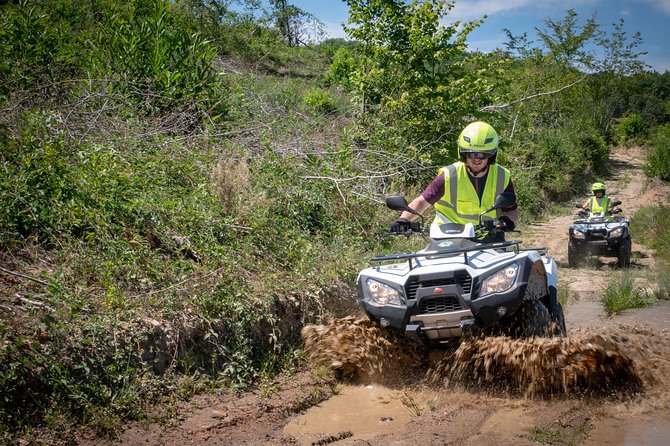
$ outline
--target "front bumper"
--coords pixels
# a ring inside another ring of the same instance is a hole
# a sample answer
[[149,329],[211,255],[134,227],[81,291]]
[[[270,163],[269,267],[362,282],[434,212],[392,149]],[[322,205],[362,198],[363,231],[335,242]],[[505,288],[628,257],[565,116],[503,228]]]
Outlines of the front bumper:
[[[431,340],[444,340],[462,336],[464,329],[471,326],[482,328],[490,327],[503,318],[511,315],[516,312],[528,290],[531,273],[536,269],[534,276],[539,274],[543,277],[541,289],[536,292],[542,296],[547,292],[545,271],[541,261],[532,262],[529,258],[515,260],[519,265],[518,275],[512,287],[504,292],[480,297],[480,289],[484,280],[505,266],[499,267],[485,275],[472,278],[465,270],[423,275],[410,276],[402,291],[405,305],[401,306],[385,305],[378,305],[371,299],[365,297],[365,291],[362,284],[365,278],[359,281],[359,291],[363,308],[370,318],[381,325],[392,329],[409,337]],[[537,283],[531,283],[531,287],[537,288]]]
[[589,237],[582,239],[571,237],[569,242],[572,244],[573,248],[582,251],[587,251],[595,254],[606,255],[616,255],[618,248],[625,239],[625,236],[620,236],[616,237],[607,237],[603,238],[597,237]]

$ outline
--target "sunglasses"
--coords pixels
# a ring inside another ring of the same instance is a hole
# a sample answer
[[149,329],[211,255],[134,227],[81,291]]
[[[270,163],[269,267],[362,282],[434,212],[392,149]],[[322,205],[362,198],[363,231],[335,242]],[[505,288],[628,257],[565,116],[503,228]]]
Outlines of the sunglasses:
[[487,159],[491,156],[490,155],[485,153],[479,152],[469,152],[465,154],[466,156],[466,158],[473,159]]

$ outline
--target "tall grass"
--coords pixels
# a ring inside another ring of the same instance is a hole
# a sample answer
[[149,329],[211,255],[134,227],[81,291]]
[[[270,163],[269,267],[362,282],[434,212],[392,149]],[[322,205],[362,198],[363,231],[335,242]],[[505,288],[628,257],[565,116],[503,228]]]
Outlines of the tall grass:
[[635,235],[636,241],[656,251],[657,256],[670,262],[670,206],[659,205],[653,206],[647,206],[640,209],[631,217],[631,230]]
[[651,139],[651,146],[649,149],[649,154],[644,168],[647,175],[658,177],[666,181],[670,181],[670,124],[666,124],[657,128],[654,132]]
[[649,306],[656,302],[656,298],[643,287],[636,286],[634,274],[626,272],[619,277],[613,278],[605,289],[601,301],[608,315],[617,314],[628,309],[641,308]]

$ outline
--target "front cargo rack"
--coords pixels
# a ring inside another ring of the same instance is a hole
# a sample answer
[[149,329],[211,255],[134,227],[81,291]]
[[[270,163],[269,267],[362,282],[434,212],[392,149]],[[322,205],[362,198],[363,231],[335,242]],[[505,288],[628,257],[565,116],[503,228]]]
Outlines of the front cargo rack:
[[485,250],[490,249],[499,249],[514,246],[515,251],[519,250],[518,245],[522,243],[521,239],[512,241],[497,242],[478,245],[467,247],[436,251],[413,253],[403,253],[380,256],[376,256],[370,259],[370,261],[375,262],[401,260],[408,260],[410,270],[413,269],[412,259],[431,257],[432,258],[438,258],[447,257],[462,253],[464,257],[464,263],[468,263],[468,252]]

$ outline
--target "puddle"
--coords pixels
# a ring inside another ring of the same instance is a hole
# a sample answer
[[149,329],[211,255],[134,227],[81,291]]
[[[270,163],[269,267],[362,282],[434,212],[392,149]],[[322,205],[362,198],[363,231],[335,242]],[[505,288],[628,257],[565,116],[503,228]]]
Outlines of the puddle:
[[670,437],[670,414],[663,412],[641,417],[637,416],[634,420],[618,419],[608,419],[600,423],[596,423],[595,427],[591,432],[588,439],[582,444],[585,446],[602,446],[606,445],[617,446],[664,446],[668,444]]
[[475,436],[469,438],[465,443],[466,446],[486,446],[490,445],[505,446],[511,446],[520,444],[521,435],[529,431],[536,424],[533,418],[529,413],[529,409],[524,407],[512,408],[507,407],[494,413],[484,422]]
[[342,385],[339,388],[340,392],[334,397],[300,415],[284,427],[284,434],[294,437],[303,445],[325,444],[337,441],[338,446],[352,444],[359,440],[368,440],[382,434],[398,431],[416,415],[414,401],[411,394],[379,385],[356,386]]

